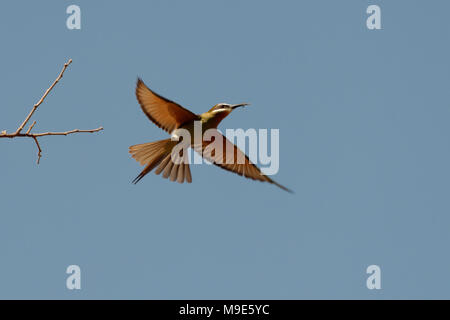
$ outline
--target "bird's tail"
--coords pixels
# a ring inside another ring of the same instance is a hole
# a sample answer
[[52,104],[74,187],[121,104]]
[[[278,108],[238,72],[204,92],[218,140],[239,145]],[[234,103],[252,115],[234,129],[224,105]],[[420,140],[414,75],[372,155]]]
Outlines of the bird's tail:
[[[134,145],[129,148],[129,151],[133,158],[142,165],[147,165],[144,169],[133,181],[134,185],[138,182],[148,173],[157,167],[155,173],[159,174],[163,171],[163,177],[181,183],[185,181],[191,184],[192,180],[189,164],[185,161],[173,161],[172,156],[172,151],[178,142],[169,139],[168,139],[142,144]],[[182,157],[184,150],[181,150],[181,155],[177,155]]]

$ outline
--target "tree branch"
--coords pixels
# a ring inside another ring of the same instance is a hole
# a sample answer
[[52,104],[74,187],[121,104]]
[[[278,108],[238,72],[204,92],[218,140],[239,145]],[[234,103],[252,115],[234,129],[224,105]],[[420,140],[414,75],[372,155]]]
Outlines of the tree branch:
[[37,164],[41,163],[40,162],[40,158],[42,157],[42,151],[39,143],[36,137],[35,136],[31,137],[33,138],[35,142],[38,149],[38,155]]
[[29,121],[39,106],[43,103],[45,99],[59,81],[63,76],[66,69],[72,63],[72,59],[70,59],[64,64],[63,68],[56,79],[51,85],[45,92],[39,101],[34,105],[29,113],[25,119],[22,123],[17,129],[14,133],[8,134],[5,130],[0,133],[0,138],[8,138],[12,139],[18,137],[28,137],[33,139],[38,149],[38,156],[37,163],[38,165],[42,156],[42,150],[40,146],[39,142],[37,138],[45,136],[65,136],[76,133],[92,133],[97,132],[103,130],[103,126],[96,129],[84,130],[76,129],[64,132],[55,132],[35,133],[31,133],[31,131],[37,122],[35,120],[24,134],[22,131]]

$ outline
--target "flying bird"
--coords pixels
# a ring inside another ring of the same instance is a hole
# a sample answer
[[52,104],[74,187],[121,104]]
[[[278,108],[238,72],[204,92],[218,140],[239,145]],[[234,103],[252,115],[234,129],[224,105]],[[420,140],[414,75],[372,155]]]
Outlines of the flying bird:
[[[235,104],[220,103],[215,105],[207,112],[197,115],[174,102],[165,98],[148,88],[139,77],[136,88],[137,99],[143,111],[150,120],[159,127],[168,132],[172,137],[177,135],[177,129],[185,129],[194,137],[194,122],[201,121],[202,127],[202,136],[207,129],[214,130],[214,137],[222,139],[223,150],[219,149],[213,152],[207,152],[210,141],[201,140],[200,145],[195,145],[193,140],[187,143],[205,159],[224,169],[254,180],[271,183],[288,192],[293,192],[263,174],[259,168],[249,160],[245,153],[220,133],[217,129],[220,122],[234,110],[249,105],[245,103]],[[133,180],[136,185],[145,175],[155,169],[156,174],[163,174],[163,177],[181,183],[185,182],[192,183],[192,178],[189,163],[174,161],[171,150],[180,142],[170,138],[163,140],[130,146],[129,151],[133,158],[146,168]],[[228,161],[224,159],[231,159],[234,161]]]

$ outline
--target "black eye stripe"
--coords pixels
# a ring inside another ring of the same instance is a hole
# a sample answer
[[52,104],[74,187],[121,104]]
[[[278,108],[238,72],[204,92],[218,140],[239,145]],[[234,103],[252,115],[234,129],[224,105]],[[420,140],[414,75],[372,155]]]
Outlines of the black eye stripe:
[[227,104],[221,104],[217,105],[214,109],[216,110],[229,107],[229,105]]

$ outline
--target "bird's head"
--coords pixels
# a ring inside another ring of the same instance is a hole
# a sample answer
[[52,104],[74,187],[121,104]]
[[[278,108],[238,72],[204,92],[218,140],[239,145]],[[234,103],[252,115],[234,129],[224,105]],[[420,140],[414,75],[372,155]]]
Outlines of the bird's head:
[[215,114],[224,113],[222,114],[228,115],[232,111],[237,108],[239,107],[243,107],[249,105],[248,103],[234,104],[235,105],[224,103],[220,103],[218,104],[217,104],[210,109],[209,112]]

